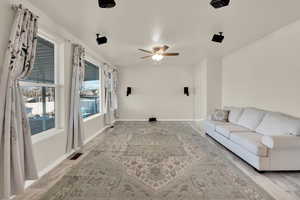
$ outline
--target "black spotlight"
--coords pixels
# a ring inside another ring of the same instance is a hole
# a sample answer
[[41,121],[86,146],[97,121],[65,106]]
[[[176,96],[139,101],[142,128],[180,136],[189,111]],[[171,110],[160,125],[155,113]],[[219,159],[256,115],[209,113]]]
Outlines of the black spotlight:
[[97,36],[96,40],[98,44],[99,45],[106,44],[108,40],[107,41],[107,37],[103,36],[100,36],[100,34],[97,34]]
[[131,87],[127,87],[126,95],[128,96],[132,94],[132,88]]
[[230,0],[212,0],[210,4],[215,8],[217,9],[223,7],[228,6],[230,2]]
[[114,0],[98,0],[99,6],[99,7],[104,8],[112,8],[116,6],[116,4]]
[[184,87],[184,95],[189,96],[189,87]]
[[222,34],[224,33],[220,32],[219,34],[215,34],[212,39],[213,42],[222,43],[224,39],[224,36]]

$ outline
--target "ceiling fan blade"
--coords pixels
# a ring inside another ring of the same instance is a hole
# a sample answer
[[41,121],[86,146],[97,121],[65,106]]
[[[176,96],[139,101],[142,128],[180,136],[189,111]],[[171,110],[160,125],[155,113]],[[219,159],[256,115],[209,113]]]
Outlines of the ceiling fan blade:
[[141,49],[137,49],[143,52],[153,54],[153,52],[147,50]]
[[161,55],[166,56],[179,56],[181,54],[177,53],[164,53]]
[[141,57],[141,59],[146,59],[152,57],[152,55],[148,56]]

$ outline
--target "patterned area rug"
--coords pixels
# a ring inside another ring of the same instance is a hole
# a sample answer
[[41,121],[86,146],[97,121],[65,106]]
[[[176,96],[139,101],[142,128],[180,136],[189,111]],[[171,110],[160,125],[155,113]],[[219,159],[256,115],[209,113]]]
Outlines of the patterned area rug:
[[159,122],[154,124],[150,124],[145,122],[118,122],[114,129],[106,132],[102,140],[97,147],[66,175],[49,191],[45,195],[41,200],[275,200],[245,175],[229,161],[225,159],[221,151],[204,137],[195,132],[189,124],[184,122]]

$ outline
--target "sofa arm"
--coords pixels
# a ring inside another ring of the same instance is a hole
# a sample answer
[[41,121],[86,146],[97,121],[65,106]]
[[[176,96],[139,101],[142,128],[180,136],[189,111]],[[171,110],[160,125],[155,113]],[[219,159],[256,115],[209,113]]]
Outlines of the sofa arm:
[[298,136],[285,135],[282,135],[278,136],[263,136],[262,139],[262,143],[266,146],[271,149],[292,149],[299,148],[300,150],[300,137]]

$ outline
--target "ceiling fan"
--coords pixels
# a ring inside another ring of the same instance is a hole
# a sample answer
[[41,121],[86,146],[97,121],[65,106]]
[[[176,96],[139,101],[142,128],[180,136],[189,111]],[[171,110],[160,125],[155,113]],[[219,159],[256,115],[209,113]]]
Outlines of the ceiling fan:
[[155,61],[159,61],[161,60],[166,56],[179,56],[179,53],[166,53],[166,52],[169,48],[169,46],[165,45],[163,46],[154,47],[153,46],[152,51],[150,51],[142,49],[137,49],[139,50],[146,53],[150,54],[152,55],[148,55],[140,58],[143,59],[151,58]]

